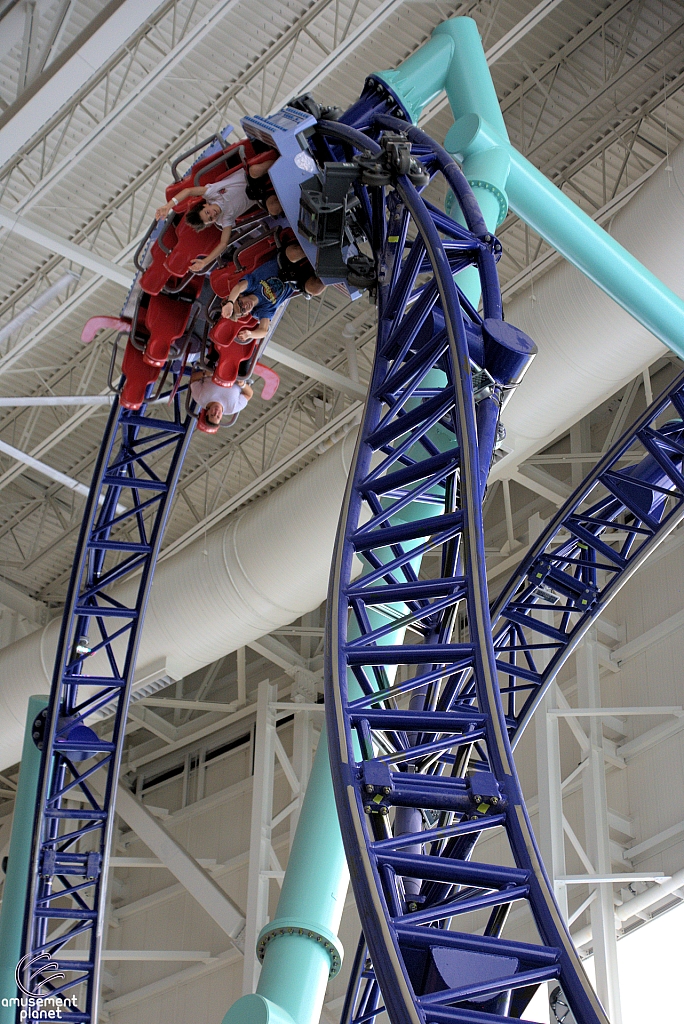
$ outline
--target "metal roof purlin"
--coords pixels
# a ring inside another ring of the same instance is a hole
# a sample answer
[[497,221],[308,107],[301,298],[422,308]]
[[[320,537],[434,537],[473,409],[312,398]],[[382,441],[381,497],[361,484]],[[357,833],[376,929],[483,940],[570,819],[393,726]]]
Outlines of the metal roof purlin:
[[116,0],[96,15],[86,29],[63,54],[58,57],[37,80],[22,93],[0,121],[0,167],[40,129],[127,41],[140,23],[146,22],[159,5],[159,0]]

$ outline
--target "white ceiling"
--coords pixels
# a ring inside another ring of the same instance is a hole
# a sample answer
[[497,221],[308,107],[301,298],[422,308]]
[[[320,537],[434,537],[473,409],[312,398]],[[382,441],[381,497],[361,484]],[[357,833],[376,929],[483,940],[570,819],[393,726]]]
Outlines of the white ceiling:
[[[248,112],[273,109],[314,82],[316,97],[345,106],[357,96],[367,72],[397,65],[445,16],[468,12],[478,20],[487,50],[525,16],[534,4],[499,0],[465,4],[408,0],[320,0],[273,5],[252,0],[179,0],[162,4],[143,26],[131,24],[128,41],[0,171],[0,204],[31,222],[126,267],[170,176],[169,161],[190,144]],[[632,183],[661,160],[683,136],[684,8],[675,0],[563,0],[491,67],[512,141],[592,215],[612,206]],[[0,233],[0,328],[73,266],[81,278],[3,343],[0,352],[0,396],[96,394],[104,390],[110,349],[106,338],[85,349],[78,340],[83,322],[93,314],[118,312],[125,290],[14,234]],[[274,486],[317,456],[305,444],[318,429],[333,431],[354,400],[281,365],[282,387],[270,406],[255,400],[232,432],[193,441],[167,535],[167,543],[201,525],[205,515],[243,492],[238,504]],[[56,607],[63,597],[82,506],[80,498],[4,456],[0,460],[0,575],[23,593]],[[97,449],[105,408],[1,410],[0,438],[87,484]],[[367,375],[371,351],[373,312],[364,300],[347,308],[340,293],[329,289],[320,301],[294,300],[275,340],[348,374],[348,360],[340,329],[347,320],[355,320],[361,379]],[[17,92],[22,66],[39,68],[59,13],[64,18],[49,60],[55,61],[105,6],[97,0],[68,3],[46,1],[36,4],[28,63],[22,32],[0,62],[0,131],[24,100]],[[500,268],[508,295],[529,282],[531,266],[547,248],[511,215],[499,230],[505,246]],[[441,140],[451,121],[444,105],[427,120],[428,131]],[[16,22],[24,6],[10,4],[4,23]],[[263,474],[286,458],[284,472]]]

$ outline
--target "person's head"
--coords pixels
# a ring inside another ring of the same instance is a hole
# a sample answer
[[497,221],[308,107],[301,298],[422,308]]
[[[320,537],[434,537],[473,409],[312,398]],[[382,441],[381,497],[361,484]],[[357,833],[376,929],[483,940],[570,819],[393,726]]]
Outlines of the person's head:
[[197,425],[199,430],[204,433],[211,434],[215,434],[219,430],[220,424],[220,419],[218,423],[210,422],[207,415],[207,410],[203,408],[199,412]]
[[258,299],[256,295],[249,293],[242,293],[237,298],[235,306],[239,316],[244,316],[252,312],[258,303]]
[[217,401],[209,402],[205,409],[205,416],[206,420],[209,425],[219,427],[224,413],[222,405]]
[[186,221],[197,231],[203,230],[210,225],[214,223],[220,214],[221,210],[219,205],[215,203],[209,203],[203,199],[199,204],[192,208],[186,215]]

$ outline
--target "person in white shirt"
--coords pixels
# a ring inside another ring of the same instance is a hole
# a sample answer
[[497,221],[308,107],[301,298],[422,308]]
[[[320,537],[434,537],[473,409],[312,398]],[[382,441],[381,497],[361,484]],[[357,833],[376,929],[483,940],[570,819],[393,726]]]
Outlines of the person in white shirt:
[[204,410],[207,423],[214,427],[219,427],[223,415],[232,415],[242,410],[253,396],[253,389],[245,382],[238,381],[230,387],[223,387],[213,382],[211,371],[196,371],[191,375],[190,392],[195,402]]
[[[254,199],[247,195],[247,176],[243,168],[239,168],[230,175],[220,181],[204,186],[195,186],[183,189],[169,201],[157,209],[155,215],[157,220],[164,219],[175,206],[189,197],[202,197],[203,201],[186,214],[186,222],[199,231],[213,224],[221,229],[221,239],[207,256],[194,259],[188,267],[192,272],[199,273],[223,252],[229,242],[233,228],[238,217],[254,205]],[[266,174],[274,161],[265,161],[249,167],[249,179],[258,179]],[[283,210],[274,194],[266,204],[270,216],[278,216]]]

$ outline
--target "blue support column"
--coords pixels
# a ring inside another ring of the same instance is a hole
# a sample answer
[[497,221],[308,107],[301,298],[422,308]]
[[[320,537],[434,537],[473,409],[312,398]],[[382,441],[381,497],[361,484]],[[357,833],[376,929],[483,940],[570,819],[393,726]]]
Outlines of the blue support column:
[[[35,811],[40,773],[41,754],[32,739],[32,728],[35,719],[48,703],[48,696],[32,696],[29,701],[12,828],[10,847],[0,915],[0,998],[13,998],[17,993],[15,970],[21,955],[21,944],[32,841]],[[14,1007],[3,1007],[0,1001],[0,1024],[14,1024],[16,1013]]]

